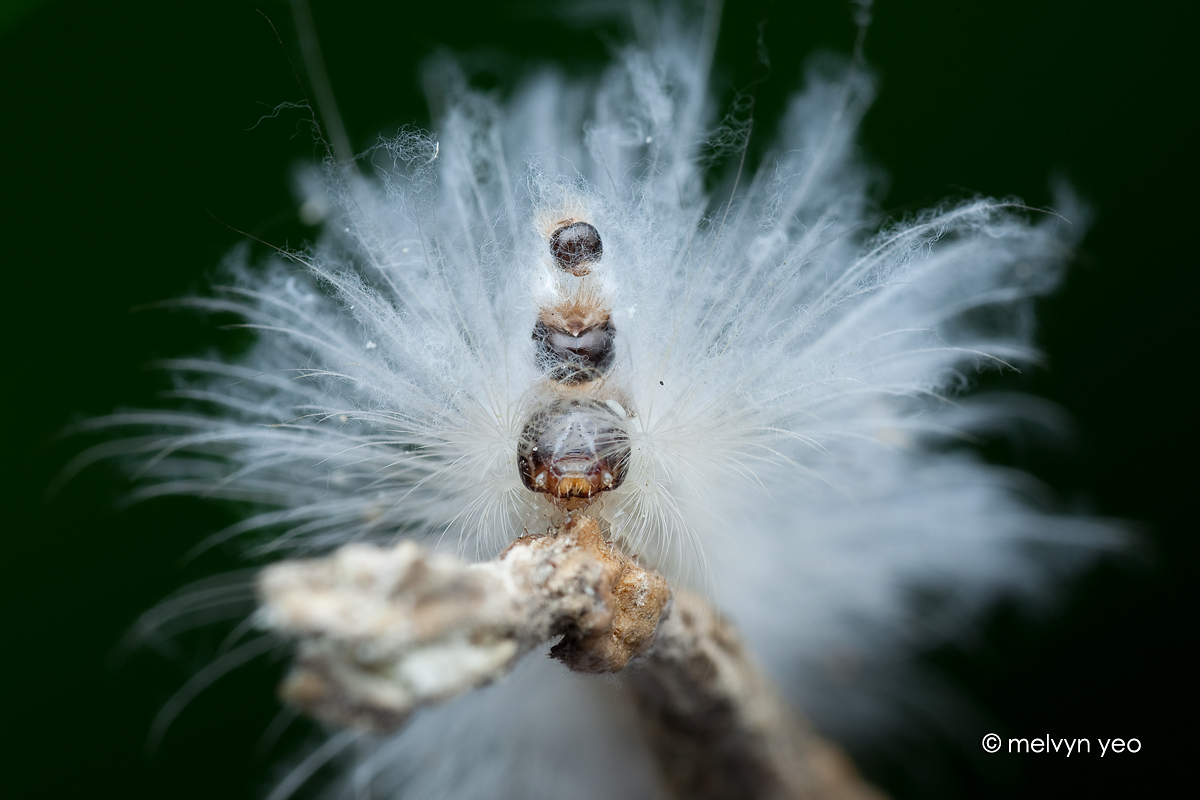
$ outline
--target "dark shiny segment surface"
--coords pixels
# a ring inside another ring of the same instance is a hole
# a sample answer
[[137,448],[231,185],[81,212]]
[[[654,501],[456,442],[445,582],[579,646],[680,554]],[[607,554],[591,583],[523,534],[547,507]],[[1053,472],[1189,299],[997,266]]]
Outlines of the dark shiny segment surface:
[[537,365],[554,381],[567,384],[575,384],[598,378],[608,371],[614,359],[615,353],[614,340],[615,328],[610,321],[575,333],[551,326],[539,320],[532,333],[537,349]]
[[619,487],[631,456],[631,449],[620,419],[607,405],[588,398],[554,400],[532,414],[522,430],[518,444],[518,468],[525,487],[563,501],[582,497],[589,500],[601,492]]
[[587,264],[600,260],[603,252],[603,248],[600,236],[596,228],[587,222],[576,222],[562,227],[555,231],[550,241],[550,248],[559,268],[579,276],[588,274]]

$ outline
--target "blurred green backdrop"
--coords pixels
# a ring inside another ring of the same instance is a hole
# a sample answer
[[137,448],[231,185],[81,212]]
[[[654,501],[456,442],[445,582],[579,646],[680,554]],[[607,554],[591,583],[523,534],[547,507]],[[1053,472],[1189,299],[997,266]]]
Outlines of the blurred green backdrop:
[[[153,756],[145,752],[147,730],[157,710],[219,644],[197,640],[173,657],[144,651],[116,661],[116,645],[138,614],[187,581],[240,563],[233,549],[182,562],[188,548],[230,519],[231,511],[181,499],[115,508],[125,479],[104,467],[93,469],[48,502],[42,492],[80,444],[54,438],[67,423],[124,406],[151,406],[166,383],[146,362],[238,342],[188,314],[129,309],[200,289],[224,253],[244,239],[235,228],[268,242],[298,244],[314,233],[298,221],[288,187],[292,165],[318,155],[297,111],[252,126],[277,103],[302,98],[289,62],[302,63],[286,2],[103,3],[50,0],[5,4],[0,15],[0,140],[4,149],[2,212],[11,456],[4,485],[13,514],[5,536],[4,746],[8,797],[251,798],[264,795],[283,755],[313,731],[299,722],[263,754],[259,739],[278,710],[272,695],[282,663],[253,665],[219,681],[181,715]],[[971,700],[989,729],[1003,735],[1140,737],[1144,751],[1121,759],[985,756],[974,739],[915,718],[903,731],[854,749],[867,774],[899,798],[1144,796],[1184,762],[1190,743],[1180,709],[1194,694],[1185,643],[1193,637],[1196,547],[1183,515],[1195,473],[1189,352],[1195,262],[1186,233],[1194,215],[1194,130],[1185,125],[1194,69],[1177,4],[1014,0],[1006,3],[892,2],[877,7],[866,56],[882,78],[880,98],[866,120],[862,147],[893,176],[885,207],[899,210],[966,193],[1021,196],[1033,206],[1049,204],[1047,177],[1062,170],[1094,205],[1097,218],[1064,290],[1042,304],[1042,335],[1050,367],[1003,378],[1002,387],[1035,392],[1068,408],[1079,428],[1072,448],[1054,451],[990,444],[988,457],[1032,470],[1076,508],[1139,521],[1144,546],[1134,556],[1109,559],[1063,586],[1057,606],[1039,613],[1001,605],[963,642],[924,655],[929,665]],[[345,124],[357,149],[403,124],[431,124],[417,81],[420,61],[440,46],[473,54],[480,86],[505,92],[531,58],[556,61],[571,72],[590,73],[605,63],[619,30],[566,24],[547,6],[528,3],[313,2],[313,16]],[[725,103],[756,79],[756,146],[768,140],[787,96],[799,86],[802,60],[817,47],[849,53],[854,37],[851,7],[841,0],[798,3],[755,0],[726,8],[714,82]],[[759,65],[757,45],[762,22],[771,68]]]

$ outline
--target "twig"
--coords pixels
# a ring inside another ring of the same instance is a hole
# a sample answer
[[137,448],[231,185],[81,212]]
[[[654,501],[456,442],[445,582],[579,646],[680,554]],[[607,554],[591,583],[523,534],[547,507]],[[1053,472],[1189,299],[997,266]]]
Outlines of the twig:
[[603,538],[600,524],[588,516],[573,516],[554,534],[521,537],[495,560],[475,565],[430,554],[410,541],[389,549],[352,544],[323,559],[286,562],[266,569],[259,580],[262,624],[298,640],[296,661],[281,690],[287,702],[331,724],[385,734],[400,727],[417,707],[449,700],[504,676],[521,656],[561,635],[550,655],[579,672],[612,673],[626,669],[668,783],[679,796],[691,798],[879,798],[835,748],[815,735],[787,706],[746,653],[732,627],[695,594],[673,594],[663,576],[643,568]]

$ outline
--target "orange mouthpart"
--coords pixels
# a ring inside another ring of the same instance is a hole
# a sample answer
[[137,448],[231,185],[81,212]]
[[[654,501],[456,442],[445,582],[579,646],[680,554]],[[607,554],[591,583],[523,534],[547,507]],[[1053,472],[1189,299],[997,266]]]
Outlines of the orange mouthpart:
[[556,493],[558,497],[563,498],[573,497],[590,496],[597,491],[593,486],[591,481],[583,476],[564,476],[557,482]]

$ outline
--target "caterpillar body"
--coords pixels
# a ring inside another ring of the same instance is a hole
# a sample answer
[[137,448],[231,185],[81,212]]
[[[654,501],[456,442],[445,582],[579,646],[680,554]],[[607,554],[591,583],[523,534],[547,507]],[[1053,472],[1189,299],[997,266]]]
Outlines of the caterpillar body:
[[[1080,230],[1055,213],[1031,214],[1016,201],[979,198],[941,206],[880,227],[868,192],[877,174],[854,154],[855,127],[872,98],[873,82],[860,67],[831,57],[814,59],[769,156],[706,191],[705,152],[729,130],[713,131],[703,30],[667,12],[647,49],[631,49],[594,85],[541,72],[503,105],[450,78],[437,134],[405,130],[359,158],[375,175],[336,161],[305,177],[305,209],[326,222],[315,246],[254,268],[231,256],[228,284],[192,303],[215,312],[235,312],[260,335],[239,359],[175,361],[190,411],[133,415],[116,421],[165,429],[136,443],[150,458],[146,493],[185,493],[248,501],[258,510],[220,536],[270,531],[267,552],[325,551],[350,541],[409,537],[472,558],[490,558],[523,532],[551,528],[566,514],[585,508],[627,552],[707,597],[737,624],[758,657],[794,700],[828,730],[844,731],[886,712],[830,678],[827,664],[837,654],[881,662],[911,634],[905,591],[930,581],[951,592],[949,626],[1000,592],[1036,589],[1043,571],[1020,547],[1030,541],[1072,546],[1095,540],[1089,523],[1042,513],[1029,498],[1028,481],[945,444],[962,434],[1000,424],[1013,408],[963,399],[974,373],[1033,359],[1031,299],[1054,289]],[[338,733],[274,791],[282,799],[325,759],[346,758],[346,797],[658,797],[663,791],[617,684],[572,676],[544,659],[527,659],[507,680],[442,707],[421,712],[402,732],[377,742]]]

